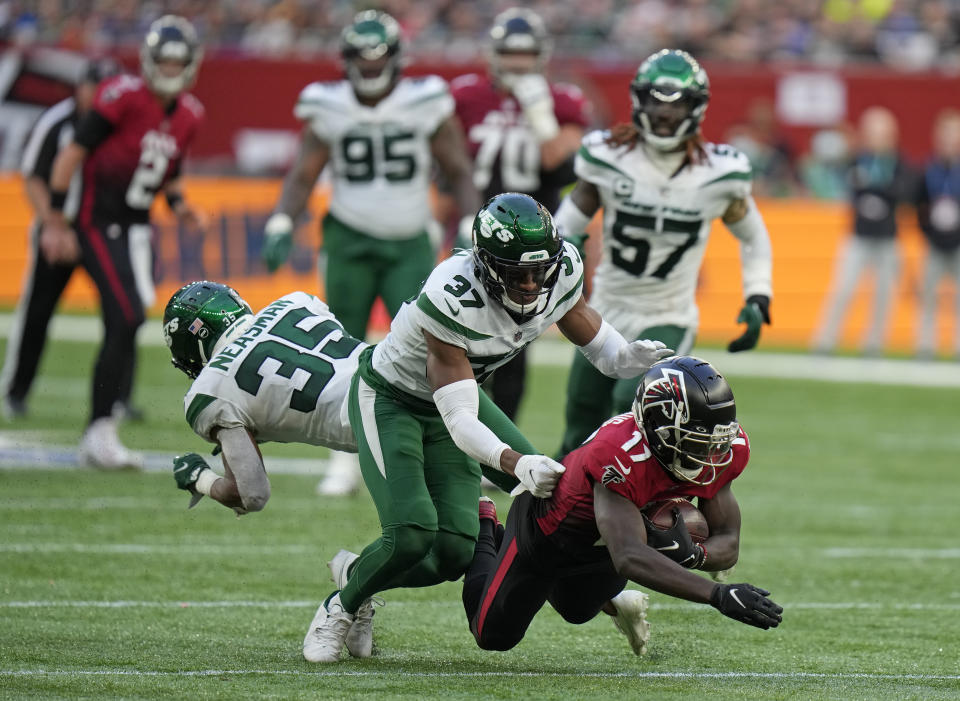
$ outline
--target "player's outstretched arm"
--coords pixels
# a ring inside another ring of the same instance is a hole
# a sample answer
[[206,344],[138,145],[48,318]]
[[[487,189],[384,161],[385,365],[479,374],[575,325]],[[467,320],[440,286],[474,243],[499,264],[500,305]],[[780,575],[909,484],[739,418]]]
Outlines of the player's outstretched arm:
[[722,217],[723,222],[734,236],[739,239],[743,286],[746,301],[737,318],[737,323],[745,323],[747,327],[743,334],[731,342],[728,347],[730,353],[753,349],[758,343],[762,325],[771,323],[770,308],[772,293],[772,247],[766,226],[751,196],[733,199]]
[[659,360],[674,354],[673,350],[667,348],[661,341],[639,340],[628,343],[618,331],[602,319],[601,315],[586,303],[581,295],[578,301],[556,324],[563,335],[576,345],[585,358],[598,370],[609,377],[621,379],[631,379],[644,373],[651,365]]
[[434,391],[433,399],[451,437],[459,449],[482,464],[491,466],[516,477],[522,486],[538,497],[548,497],[565,469],[562,465],[543,455],[522,455],[512,449],[478,418],[479,404],[479,388],[464,349],[441,341],[424,330],[427,347],[427,377]]
[[563,237],[575,245],[580,253],[581,258],[585,258],[585,242],[588,235],[586,230],[592,218],[600,207],[600,199],[599,192],[595,185],[579,179],[573,189],[561,202],[554,217],[555,225]]
[[431,152],[449,184],[462,221],[469,221],[472,227],[473,219],[482,204],[482,198],[473,181],[473,169],[462,127],[456,116],[451,116],[442,122],[430,139]]
[[768,593],[746,584],[736,585],[716,584],[687,570],[647,545],[646,534],[641,512],[633,502],[597,483],[594,487],[594,505],[598,529],[605,543],[617,572],[636,583],[664,594],[698,603],[710,604],[729,617],[762,628],[774,627],[779,624],[782,609],[766,597]]
[[329,147],[316,136],[308,124],[303,130],[300,147],[296,161],[285,177],[280,200],[265,226],[265,240],[262,256],[270,272],[274,271],[289,258],[295,219],[304,211],[314,186],[329,158]]

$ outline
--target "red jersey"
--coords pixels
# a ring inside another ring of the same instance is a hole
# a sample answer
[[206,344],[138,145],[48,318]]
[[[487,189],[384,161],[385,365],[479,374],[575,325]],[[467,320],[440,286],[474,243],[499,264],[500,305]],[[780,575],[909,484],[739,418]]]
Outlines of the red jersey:
[[[488,76],[468,74],[451,81],[451,91],[456,104],[456,112],[465,130],[471,155],[474,161],[474,183],[487,199],[502,192],[512,191],[529,194],[553,212],[559,204],[559,190],[577,179],[570,166],[544,172],[540,165],[540,145],[527,123],[519,104],[511,94],[499,91]],[[578,87],[553,83],[550,87],[554,102],[554,111],[560,125],[572,124],[585,128],[589,125],[587,101]]]
[[204,111],[200,102],[190,94],[181,94],[169,108],[165,107],[141,78],[129,75],[119,75],[104,81],[98,88],[92,109],[111,125],[110,133],[90,151],[84,163],[83,174],[83,194],[79,220],[85,227],[91,225],[146,223],[154,197],[167,181],[179,173],[181,162],[201,123]]
[[747,436],[742,428],[733,443],[733,457],[731,463],[717,469],[716,480],[707,486],[674,480],[652,454],[643,433],[638,429],[632,414],[626,413],[612,418],[605,422],[589,440],[564,458],[565,471],[557,485],[551,498],[543,500],[537,512],[537,523],[544,534],[549,535],[559,529],[582,531],[591,538],[599,537],[596,526],[593,497],[594,485],[598,482],[608,489],[628,499],[641,508],[649,503],[675,497],[691,497],[712,498],[743,471],[749,459],[750,448]]

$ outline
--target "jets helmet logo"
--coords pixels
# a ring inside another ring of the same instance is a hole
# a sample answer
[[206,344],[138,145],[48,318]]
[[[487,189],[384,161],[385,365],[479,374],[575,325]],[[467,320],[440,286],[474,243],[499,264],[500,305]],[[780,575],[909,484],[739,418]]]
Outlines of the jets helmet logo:
[[481,210],[478,215],[479,221],[479,234],[485,238],[489,238],[495,235],[502,242],[507,243],[514,238],[514,234],[503,227],[501,223],[491,214],[485,210]]
[[686,424],[690,419],[688,402],[683,372],[665,367],[662,371],[662,377],[650,382],[644,390],[641,400],[641,413],[645,414],[648,409],[659,407],[667,419],[677,425]]

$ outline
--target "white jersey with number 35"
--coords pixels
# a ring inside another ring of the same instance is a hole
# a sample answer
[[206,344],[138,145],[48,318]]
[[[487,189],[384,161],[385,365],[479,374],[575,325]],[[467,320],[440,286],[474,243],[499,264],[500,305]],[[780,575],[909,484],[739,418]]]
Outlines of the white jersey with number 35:
[[429,188],[432,159],[430,141],[439,126],[454,113],[454,104],[447,83],[437,76],[401,79],[389,94],[372,108],[359,103],[350,82],[344,81],[311,83],[302,91],[294,111],[296,117],[308,124],[318,139],[329,146],[333,185],[330,213],[347,225],[377,238],[388,239],[409,239],[425,230],[430,217]]
[[610,146],[605,142],[608,132],[592,132],[585,137],[575,160],[575,170],[578,178],[597,186],[603,209],[603,254],[596,270],[591,304],[624,335],[635,337],[645,327],[668,324],[695,328],[699,320],[695,300],[697,279],[713,221],[723,215],[733,200],[749,198],[751,190],[751,168],[748,158],[734,148],[723,144],[705,144],[706,157],[702,163],[685,166],[672,177],[652,163],[641,144],[631,148]]
[[275,301],[259,312],[247,330],[210,360],[194,382],[184,400],[186,419],[196,433],[214,443],[216,428],[246,427],[257,441],[299,442],[356,452],[357,446],[347,415],[346,401],[352,377],[357,368],[359,352],[367,345],[347,335],[323,301],[304,292],[294,292]]

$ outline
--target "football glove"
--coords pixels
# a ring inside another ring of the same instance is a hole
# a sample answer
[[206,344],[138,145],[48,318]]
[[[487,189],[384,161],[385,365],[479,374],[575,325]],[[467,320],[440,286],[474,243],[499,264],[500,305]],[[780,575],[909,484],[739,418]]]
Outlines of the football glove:
[[175,457],[173,461],[173,473],[178,488],[190,492],[192,496],[188,508],[193,508],[204,495],[196,490],[196,483],[203,471],[211,469],[204,458],[195,453],[188,453],[183,455]]
[[737,323],[747,323],[747,328],[743,334],[729,343],[728,352],[738,352],[752,349],[758,344],[762,323],[770,324],[771,320],[769,311],[770,299],[767,295],[752,295],[747,298],[745,306],[741,310],[737,318]]
[[267,220],[264,231],[265,236],[262,252],[263,259],[269,272],[273,272],[286,261],[289,256],[292,245],[293,233],[293,221],[289,215],[277,211]]
[[528,490],[534,497],[543,498],[550,497],[556,484],[565,470],[565,466],[544,455],[523,455],[518,461],[515,468],[515,474],[520,483],[510,494],[514,496]]
[[615,360],[617,377],[627,379],[637,377],[643,374],[656,362],[670,356],[674,355],[674,350],[667,348],[662,341],[640,339],[624,345],[618,352]]
[[700,545],[694,542],[678,509],[673,509],[674,522],[670,528],[664,529],[653,524],[645,514],[642,515],[647,533],[647,545],[684,567],[690,569],[695,569],[702,566],[706,558],[705,549]]
[[528,73],[514,78],[510,83],[510,89],[517,101],[520,105],[530,127],[539,142],[544,142],[554,138],[558,135],[560,130],[558,121],[554,111],[554,100],[548,82],[541,73]]
[[782,607],[766,597],[771,593],[747,583],[737,584],[716,584],[711,595],[711,605],[724,615],[733,619],[765,630],[779,625],[782,620]]

